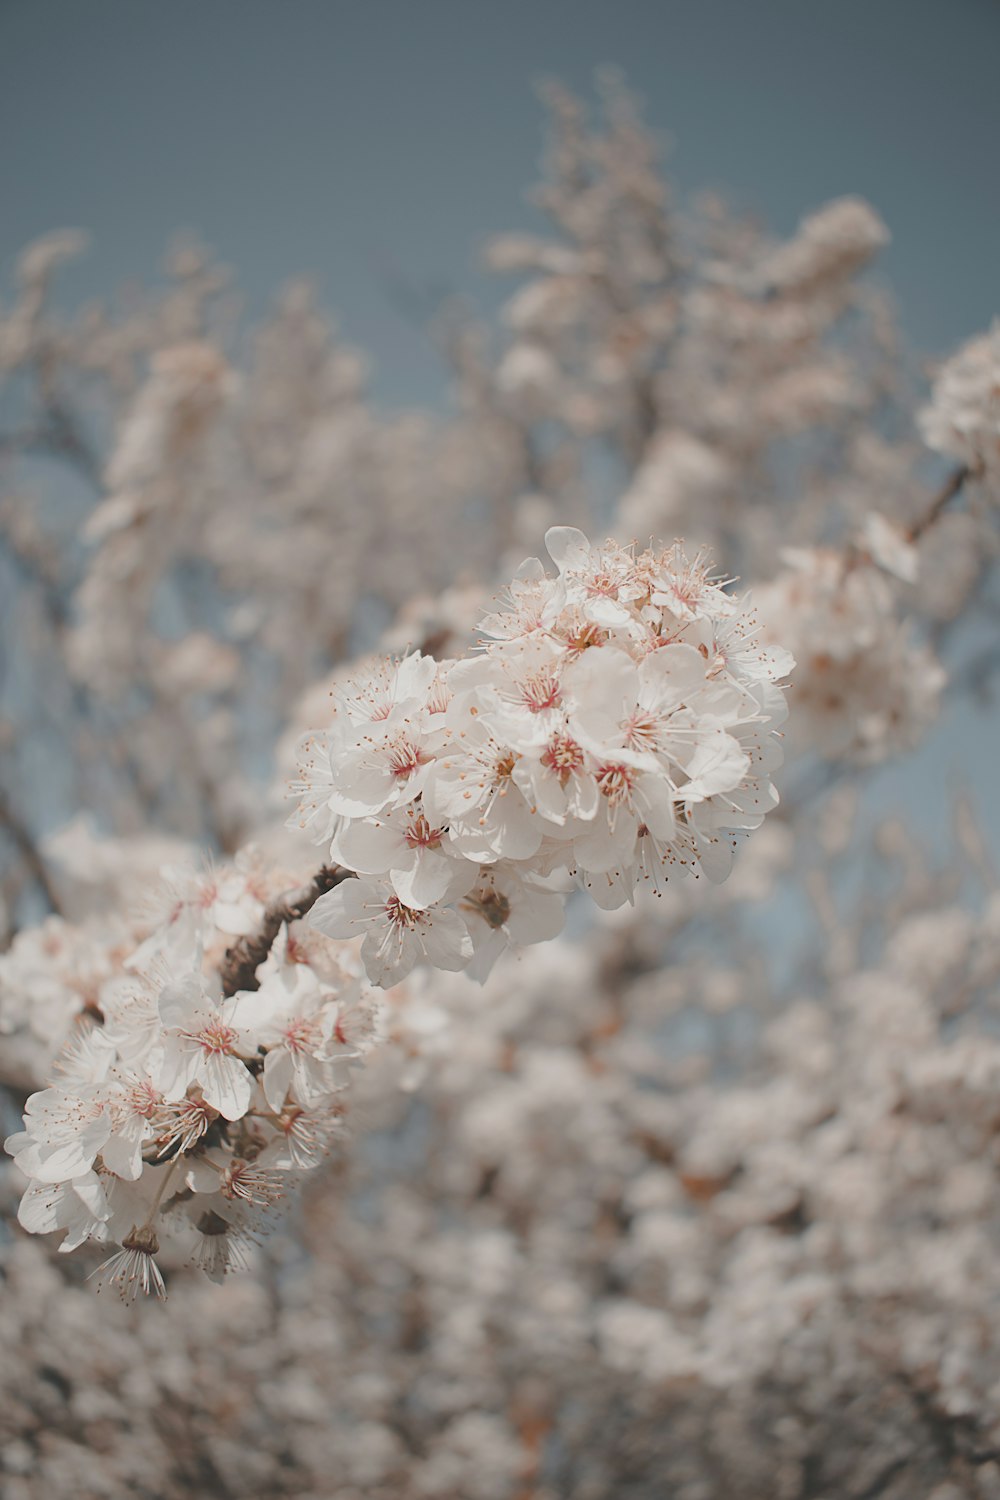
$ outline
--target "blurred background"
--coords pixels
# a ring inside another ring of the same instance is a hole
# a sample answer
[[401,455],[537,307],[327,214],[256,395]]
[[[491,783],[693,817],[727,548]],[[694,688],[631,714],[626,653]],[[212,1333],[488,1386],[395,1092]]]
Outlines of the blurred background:
[[245,928],[224,924],[312,873],[321,854],[284,825],[300,735],[329,725],[331,691],[368,651],[463,654],[496,590],[553,523],[710,549],[722,574],[753,593],[763,635],[796,654],[778,807],[747,841],[726,884],[672,881],[661,902],[570,918],[569,936],[502,961],[484,991],[455,975],[407,979],[386,997],[374,1048],[350,1089],[351,1125],[263,1246],[239,1240],[240,1274],[209,1283],[163,1235],[170,1303],[122,1309],[86,1286],[98,1249],[65,1254],[15,1224],[23,1182],[11,1166],[0,1181],[2,1499],[285,1495],[300,1500],[876,1500],[1000,1498],[1000,1150],[1000,800],[996,795],[1000,335],[988,332],[997,310],[1000,10],[993,0],[544,3],[0,0],[0,1099],[11,1131],[67,1041],[79,1062],[172,902],[201,911],[208,969]]

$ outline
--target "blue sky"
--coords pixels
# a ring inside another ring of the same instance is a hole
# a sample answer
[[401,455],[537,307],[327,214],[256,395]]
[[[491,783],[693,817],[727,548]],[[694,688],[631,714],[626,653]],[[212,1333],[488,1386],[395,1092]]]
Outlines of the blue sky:
[[346,332],[374,355],[377,393],[390,404],[439,400],[442,376],[425,342],[386,297],[385,274],[397,265],[428,286],[482,293],[476,258],[487,234],[532,222],[524,194],[535,176],[542,134],[534,83],[552,74],[587,90],[599,65],[617,63],[645,99],[651,125],[674,143],[673,168],[680,190],[718,187],[783,230],[830,195],[857,191],[875,202],[895,236],[885,261],[911,342],[937,354],[983,325],[995,314],[1000,241],[996,156],[1000,135],[1000,4],[995,0],[659,0],[503,0],[115,0],[0,0],[0,277],[26,239],[60,224],[86,227],[96,242],[87,262],[70,272],[66,295],[106,294],[127,277],[150,278],[174,230],[196,229],[239,274],[254,308],[295,271],[313,272]]

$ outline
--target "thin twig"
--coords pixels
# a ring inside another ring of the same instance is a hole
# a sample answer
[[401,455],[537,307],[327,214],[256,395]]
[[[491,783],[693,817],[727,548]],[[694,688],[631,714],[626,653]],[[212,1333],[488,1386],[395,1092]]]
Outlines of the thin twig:
[[956,468],[948,477],[933,499],[926,513],[911,526],[908,533],[908,540],[912,543],[917,541],[932,527],[951,501],[959,494],[972,473],[972,469],[967,464]]
[[323,866],[311,880],[299,889],[285,893],[266,909],[259,930],[254,934],[241,938],[227,950],[220,969],[224,995],[231,996],[242,990],[255,990],[260,986],[256,976],[256,969],[267,957],[282,925],[304,916],[321,896],[352,876],[353,872],[338,866]]

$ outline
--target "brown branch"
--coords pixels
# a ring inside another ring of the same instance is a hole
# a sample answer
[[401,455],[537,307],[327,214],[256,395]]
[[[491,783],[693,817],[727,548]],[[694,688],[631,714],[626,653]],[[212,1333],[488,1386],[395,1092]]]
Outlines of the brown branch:
[[355,874],[340,866],[323,866],[312,879],[299,889],[287,892],[266,908],[259,930],[254,934],[243,937],[227,950],[220,969],[224,995],[231,996],[242,990],[256,990],[259,986],[255,970],[267,957],[282,925],[303,917],[321,896]]
[[949,476],[933,499],[926,513],[911,526],[907,534],[908,540],[913,543],[920,539],[936,522],[953,499],[958,495],[973,472],[967,464],[956,468]]

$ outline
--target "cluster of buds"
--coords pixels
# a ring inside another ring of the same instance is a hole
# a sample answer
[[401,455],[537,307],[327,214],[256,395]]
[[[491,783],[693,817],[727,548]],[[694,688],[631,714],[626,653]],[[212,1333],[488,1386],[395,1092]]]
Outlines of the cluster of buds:
[[544,941],[561,930],[568,891],[580,884],[606,909],[631,901],[641,879],[659,890],[671,873],[703,870],[713,881],[726,878],[737,837],[757,827],[778,799],[769,776],[781,759],[777,728],[785,717],[784,693],[777,684],[794,663],[785,650],[759,644],[755,619],[710,573],[702,557],[687,559],[678,547],[640,552],[611,543],[596,547],[574,528],[556,527],[545,538],[559,576],[549,576],[537,558],[522,564],[496,611],[480,621],[481,649],[471,657],[441,662],[419,654],[383,661],[339,686],[330,728],[304,738],[295,790],[301,806],[291,819],[357,877],[320,896],[307,920],[325,934],[340,939],[362,936],[362,960],[373,984],[392,986],[420,962],[484,979],[504,947]]
[[[295,900],[264,904],[278,877],[264,881],[249,864],[204,876],[175,876],[160,920],[137,947],[118,958],[56,1064],[56,1083],[28,1097],[23,1129],[5,1143],[29,1183],[18,1210],[19,1223],[32,1233],[63,1232],[62,1251],[91,1240],[119,1247],[96,1273],[126,1299],[165,1288],[156,1257],[164,1239],[215,1279],[243,1261],[290,1187],[324,1158],[343,1124],[345,1088],[373,1033],[374,1002],[350,945],[331,942],[295,919]],[[262,926],[268,940],[258,955],[252,935]]]

